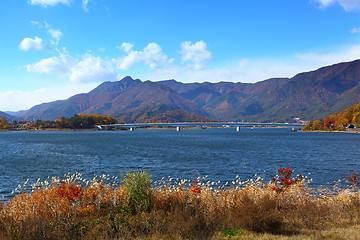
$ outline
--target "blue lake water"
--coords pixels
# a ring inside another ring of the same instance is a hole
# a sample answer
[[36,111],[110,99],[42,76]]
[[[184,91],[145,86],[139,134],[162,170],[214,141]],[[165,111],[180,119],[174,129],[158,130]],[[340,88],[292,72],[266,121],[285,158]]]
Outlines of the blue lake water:
[[325,185],[340,179],[345,182],[349,173],[356,172],[360,173],[360,134],[332,133],[314,133],[292,132],[284,128],[277,129],[243,128],[237,133],[234,128],[209,128],[205,130],[182,130],[178,132],[170,130],[103,131],[25,132],[0,132],[0,195],[7,196],[19,185],[29,179],[29,183],[34,183],[38,178],[45,179],[49,176],[57,176],[61,177],[68,173],[82,172],[84,178],[90,179],[95,175],[109,174],[111,176],[120,176],[120,172],[126,172],[136,170],[149,170],[154,180],[158,180],[165,177],[192,179],[195,172],[199,176],[208,175],[207,179],[213,181],[234,181],[237,174],[244,180],[251,178],[258,174],[268,180],[275,175],[278,167],[288,167],[295,170],[294,174],[310,175],[313,180],[312,185]]

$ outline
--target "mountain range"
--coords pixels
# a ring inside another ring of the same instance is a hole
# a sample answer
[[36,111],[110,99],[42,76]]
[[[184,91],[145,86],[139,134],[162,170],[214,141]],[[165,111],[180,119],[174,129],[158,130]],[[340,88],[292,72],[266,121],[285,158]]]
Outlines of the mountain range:
[[176,121],[192,120],[205,121],[212,120],[230,121],[291,122],[293,118],[308,120],[323,118],[330,114],[340,111],[360,102],[360,60],[346,62],[324,67],[314,71],[300,73],[291,78],[274,78],[254,83],[241,83],[225,82],[211,83],[207,82],[201,83],[182,83],[174,80],[152,81],[143,81],[126,77],[119,81],[113,82],[104,82],[90,92],[76,95],[66,99],[37,105],[25,111],[12,113],[13,118],[31,121],[40,120],[54,120],[62,116],[69,117],[79,114],[94,114],[109,115],[118,119],[123,122]]

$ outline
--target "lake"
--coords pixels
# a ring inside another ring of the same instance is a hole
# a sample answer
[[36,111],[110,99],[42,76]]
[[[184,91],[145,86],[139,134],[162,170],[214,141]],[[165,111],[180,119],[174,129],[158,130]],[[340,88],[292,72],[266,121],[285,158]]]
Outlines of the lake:
[[211,181],[233,181],[238,174],[242,180],[253,178],[256,173],[268,181],[275,175],[280,167],[288,167],[295,170],[294,174],[310,175],[313,180],[312,185],[326,185],[340,179],[345,183],[348,175],[353,172],[360,172],[360,134],[334,133],[316,133],[292,132],[286,128],[254,128],[242,128],[240,132],[236,132],[234,128],[209,128],[205,130],[197,129],[183,129],[179,132],[167,129],[147,129],[132,131],[48,131],[0,132],[0,187],[2,196],[8,197],[17,186],[23,184],[28,178],[30,184],[36,182],[37,178],[45,179],[49,176],[57,176],[61,177],[68,173],[82,173],[84,178],[90,179],[95,175],[101,175],[120,176],[120,172],[125,172],[137,170],[149,170],[154,180],[158,180],[163,177],[168,178],[193,179],[194,175],[204,177]]

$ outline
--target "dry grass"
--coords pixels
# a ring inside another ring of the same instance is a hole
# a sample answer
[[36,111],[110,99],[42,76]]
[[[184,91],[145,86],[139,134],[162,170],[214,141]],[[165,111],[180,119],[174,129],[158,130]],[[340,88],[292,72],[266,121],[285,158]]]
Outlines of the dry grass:
[[[279,191],[274,191],[274,182],[265,182],[260,178],[243,182],[236,180],[230,186],[224,187],[211,182],[182,180],[176,181],[170,179],[150,185],[149,177],[143,173],[124,176],[122,181],[104,176],[90,181],[81,179],[81,175],[67,176],[63,183],[57,178],[34,184],[31,190],[24,190],[9,201],[1,204],[0,221],[0,239],[7,239],[173,239],[335,239],[360,239],[357,233],[360,227],[360,194],[352,192],[348,189],[342,190],[314,189],[308,187],[304,180]],[[129,179],[141,175],[143,177]],[[140,203],[142,207],[136,207]]]

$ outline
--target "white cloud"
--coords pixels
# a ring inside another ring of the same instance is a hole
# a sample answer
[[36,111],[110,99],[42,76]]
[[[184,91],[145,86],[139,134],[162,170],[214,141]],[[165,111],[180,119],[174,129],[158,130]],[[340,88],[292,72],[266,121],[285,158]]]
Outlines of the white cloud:
[[161,66],[171,63],[175,59],[168,59],[167,55],[163,53],[161,46],[155,43],[150,43],[141,51],[133,50],[133,44],[127,43],[124,42],[118,49],[124,51],[127,55],[123,57],[113,60],[117,63],[117,67],[122,70],[127,70],[131,68],[134,64],[139,63],[143,63],[148,66],[152,69],[155,69]]
[[30,0],[30,4],[35,5],[40,5],[44,7],[50,6],[54,6],[58,4],[70,5],[70,4],[72,0]]
[[313,2],[318,3],[319,7],[322,8],[326,8],[332,5],[338,4],[339,5],[346,11],[349,12],[353,11],[360,10],[360,0],[313,0]]
[[96,82],[113,81],[118,79],[118,76],[111,62],[103,60],[99,57],[95,57],[90,54],[85,54],[80,62],[79,60],[76,65],[71,68],[71,72],[69,76],[70,81],[75,83],[92,82]]
[[27,66],[27,71],[31,72],[35,72],[43,74],[54,74],[63,77],[70,74],[71,72],[71,68],[76,64],[76,60],[69,56],[63,53],[59,53],[59,57],[56,56],[45,59],[40,60],[39,62]]
[[142,62],[141,61],[141,52],[137,51],[130,51],[128,54],[128,55],[118,59],[114,59],[114,63],[115,61],[117,64],[118,69],[123,70],[128,70],[136,63]]
[[68,53],[60,52],[58,56],[51,57],[40,61],[34,64],[28,65],[26,69],[30,72],[35,72],[43,74],[54,74],[61,77],[69,77],[70,82],[77,83],[95,82],[112,81],[117,80],[118,76],[111,62],[104,60],[99,57],[96,57],[90,54],[83,55],[81,60],[71,57]]
[[34,39],[30,38],[24,38],[21,42],[19,46],[20,49],[25,51],[34,50],[45,50],[47,49],[47,45],[42,42],[44,41],[40,38],[36,37]]
[[199,41],[193,44],[192,43],[191,41],[186,41],[182,43],[181,44],[181,50],[182,58],[183,62],[187,62],[189,61],[193,63],[192,67],[193,67],[198,70],[204,67],[204,63],[211,60],[212,58],[211,53],[207,48],[207,44],[203,41]]
[[147,65],[154,69],[159,67],[159,65],[165,64],[174,60],[170,59],[170,61],[165,54],[163,52],[161,46],[155,43],[149,43],[144,49],[142,55],[143,53],[143,60],[145,63]]
[[[186,42],[182,43],[182,60],[184,64],[175,64],[172,58],[170,60],[162,50],[161,46],[155,43],[149,43],[145,48],[140,51],[134,50],[133,44],[128,43],[124,43],[118,48],[124,52],[125,56],[110,61],[91,54],[85,54],[81,57],[75,58],[64,50],[60,51],[58,55],[48,58],[27,66],[27,71],[48,74],[54,74],[58,76],[68,78],[70,82],[75,83],[98,82],[119,80],[119,76],[114,66],[121,70],[127,70],[126,73],[138,78],[155,80],[164,79],[175,79],[184,82],[202,82],[206,81],[213,82],[225,81],[242,82],[255,82],[260,81],[274,77],[292,77],[297,73],[314,70],[324,66],[346,61],[351,61],[360,58],[360,45],[345,46],[314,52],[308,52],[295,54],[279,59],[270,58],[258,59],[244,58],[237,61],[214,67],[203,64],[211,59],[211,53],[208,51],[205,43],[201,41],[196,43]],[[128,70],[135,64],[143,64],[149,67],[149,71],[142,71],[141,75],[135,70]],[[192,67],[187,66],[186,62],[191,62]]]

